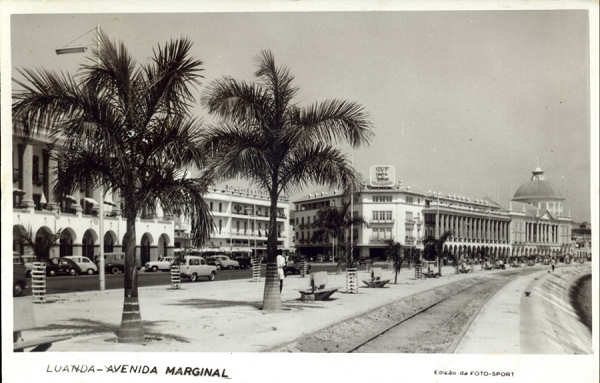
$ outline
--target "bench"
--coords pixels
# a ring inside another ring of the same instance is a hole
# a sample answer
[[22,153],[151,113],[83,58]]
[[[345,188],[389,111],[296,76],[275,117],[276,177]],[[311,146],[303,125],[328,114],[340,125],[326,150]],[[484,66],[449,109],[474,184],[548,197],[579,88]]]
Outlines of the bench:
[[381,277],[382,273],[382,269],[380,268],[373,268],[371,271],[371,279],[369,280],[363,280],[363,283],[367,286],[365,287],[374,288],[382,288],[391,280],[383,280]]
[[70,335],[46,336],[30,339],[22,339],[22,331],[25,330],[35,328],[35,321],[31,298],[32,297],[22,297],[17,299],[13,297],[13,348],[14,352],[24,352],[26,348],[33,352],[42,352],[47,350],[51,347],[53,343],[69,339],[73,336]]
[[335,293],[338,289],[336,288],[327,288],[327,272],[321,271],[311,274],[310,283],[310,288],[306,290],[300,290],[299,292],[301,295],[300,299],[303,301],[315,301],[328,300],[334,292]]

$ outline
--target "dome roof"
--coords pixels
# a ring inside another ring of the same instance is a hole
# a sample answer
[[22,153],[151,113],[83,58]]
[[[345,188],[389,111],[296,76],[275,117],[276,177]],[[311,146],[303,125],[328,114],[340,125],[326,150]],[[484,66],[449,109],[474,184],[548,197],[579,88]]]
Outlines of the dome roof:
[[563,198],[559,194],[555,192],[551,184],[545,180],[543,174],[544,172],[538,166],[532,173],[531,180],[523,184],[518,188],[513,197],[513,201],[542,200],[562,200]]

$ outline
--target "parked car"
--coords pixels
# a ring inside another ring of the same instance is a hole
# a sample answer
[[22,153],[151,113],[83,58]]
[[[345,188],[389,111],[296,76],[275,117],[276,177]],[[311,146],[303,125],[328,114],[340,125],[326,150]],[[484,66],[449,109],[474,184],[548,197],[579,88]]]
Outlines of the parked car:
[[[117,274],[124,273],[125,265],[124,266],[125,260],[125,253],[105,253],[105,258],[104,267],[106,273]],[[99,268],[99,260],[100,262],[99,256],[94,260]]]
[[98,268],[95,263],[88,258],[83,256],[65,256],[64,258],[68,259],[74,262],[80,269],[80,274],[87,274],[92,275],[98,272]]
[[72,260],[66,257],[61,257],[59,258],[53,258],[46,262],[46,275],[50,276],[61,275],[77,275],[82,273],[81,268]]
[[242,269],[247,269],[251,267],[252,266],[251,259],[249,256],[239,256],[234,259],[239,263],[239,268]]
[[208,264],[216,266],[218,270],[223,269],[240,269],[240,264],[238,261],[234,260],[229,257],[225,255],[214,255],[207,258]]
[[206,260],[204,258],[197,256],[185,256],[183,261],[180,265],[180,269],[181,277],[189,279],[193,282],[197,281],[201,277],[206,277],[210,281],[215,280],[216,276],[216,266],[207,264]]
[[23,296],[24,290],[27,288],[26,269],[23,263],[13,263],[13,297]]
[[157,259],[159,260],[154,261],[150,261],[146,263],[144,267],[146,271],[150,271],[155,272],[160,270],[161,271],[169,271],[171,267],[171,265],[175,259],[174,257],[161,257]]
[[[284,275],[300,275],[301,273],[301,264],[297,263],[292,263],[285,266],[284,267]],[[308,275],[311,271],[311,266],[312,265],[308,264],[307,271]]]

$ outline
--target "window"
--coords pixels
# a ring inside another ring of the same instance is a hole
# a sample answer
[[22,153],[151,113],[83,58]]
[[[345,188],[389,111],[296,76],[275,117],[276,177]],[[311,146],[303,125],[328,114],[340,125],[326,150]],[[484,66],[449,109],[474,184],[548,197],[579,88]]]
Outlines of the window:
[[218,211],[221,212],[222,212],[222,203],[219,203],[218,207]]
[[391,203],[392,201],[392,196],[390,195],[374,195],[373,198],[373,202],[376,203]]
[[412,196],[406,196],[406,203],[410,203],[410,204],[414,203],[414,200]]
[[409,211],[407,211],[406,214],[406,219],[408,220],[412,220],[413,218],[413,212]]
[[222,229],[222,221],[220,220],[218,221],[219,225],[219,233],[221,233]]
[[213,203],[211,200],[210,205],[210,211],[213,211]]

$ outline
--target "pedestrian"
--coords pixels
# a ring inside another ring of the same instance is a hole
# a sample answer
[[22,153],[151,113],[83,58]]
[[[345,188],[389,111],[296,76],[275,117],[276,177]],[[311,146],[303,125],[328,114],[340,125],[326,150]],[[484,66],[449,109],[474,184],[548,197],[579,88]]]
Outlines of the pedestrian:
[[556,260],[552,259],[551,264],[551,269],[553,273],[555,269],[555,261]]
[[285,279],[284,269],[286,262],[284,257],[280,254],[278,254],[276,259],[277,267],[278,274],[280,283],[280,294],[282,291],[284,277]]

